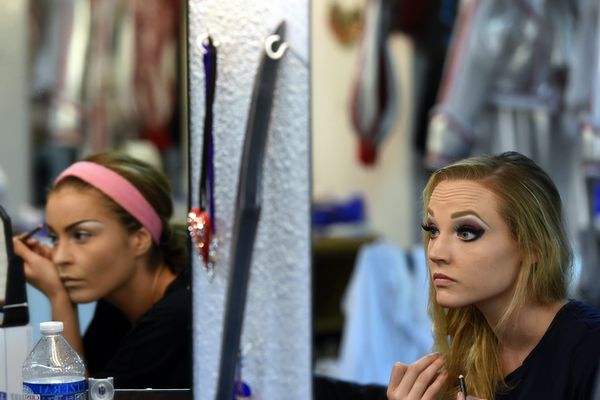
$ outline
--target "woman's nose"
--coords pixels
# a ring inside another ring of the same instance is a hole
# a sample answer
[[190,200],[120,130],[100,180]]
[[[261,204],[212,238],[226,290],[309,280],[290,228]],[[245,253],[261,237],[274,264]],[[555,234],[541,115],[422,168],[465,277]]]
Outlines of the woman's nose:
[[451,251],[450,246],[447,239],[442,234],[434,239],[430,239],[428,246],[428,257],[432,262],[437,263],[448,263],[450,260]]
[[70,258],[70,254],[68,250],[68,247],[66,243],[60,241],[56,241],[53,246],[52,251],[52,260],[55,264],[59,266],[68,263]]

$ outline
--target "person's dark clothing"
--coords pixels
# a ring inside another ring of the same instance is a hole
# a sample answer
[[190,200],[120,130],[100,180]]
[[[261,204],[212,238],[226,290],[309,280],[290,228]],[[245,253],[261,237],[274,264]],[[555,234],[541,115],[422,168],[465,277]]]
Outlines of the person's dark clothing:
[[[505,378],[509,390],[502,390],[495,396],[495,400],[567,399],[572,400],[595,400],[594,393],[600,393],[600,310],[576,300],[570,300],[557,314],[547,331],[538,344],[527,357],[522,365]],[[386,387],[377,385],[363,385],[315,375],[313,382],[314,400],[382,400],[386,399]]]
[[360,384],[341,380],[320,375],[313,375],[313,400],[387,400],[386,390],[386,386],[375,384]]
[[84,348],[89,374],[93,378],[113,377],[116,389],[130,388],[192,388],[192,317],[191,308],[192,304],[189,271],[185,269],[167,289],[163,297],[131,326],[125,317],[116,309],[103,301],[99,301],[92,321],[86,332],[84,339]]
[[600,359],[600,310],[576,300],[572,300],[559,311],[545,334],[537,345],[527,357],[521,366],[506,376],[505,380],[509,389],[496,394],[495,400],[549,399],[591,400]]
[[87,329],[83,338],[84,351],[86,364],[89,374],[93,377],[104,368],[114,355],[126,334],[131,330],[132,326],[129,320],[116,308],[101,298],[97,301],[93,317]]

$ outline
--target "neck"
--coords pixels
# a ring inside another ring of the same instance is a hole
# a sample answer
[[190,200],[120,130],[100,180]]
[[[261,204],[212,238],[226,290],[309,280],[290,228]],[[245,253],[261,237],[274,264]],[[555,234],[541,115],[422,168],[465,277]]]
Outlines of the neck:
[[173,280],[174,276],[170,269],[166,265],[162,264],[157,268],[156,274],[155,273],[150,294],[151,304],[153,305],[160,300],[163,296],[168,286]]
[[[507,374],[519,367],[545,334],[557,313],[568,300],[559,300],[548,304],[528,303],[523,306],[512,315],[506,323],[503,330],[499,331],[497,328],[493,328],[496,335],[500,343],[501,351],[500,355],[503,373]],[[491,327],[495,327],[499,320],[500,315],[492,313],[486,313],[482,311]]]
[[121,290],[111,296],[106,300],[121,310],[132,323],[138,319],[163,297],[168,286],[175,280],[176,276],[174,272],[167,266],[161,263],[156,269],[149,272],[142,273],[129,284]]

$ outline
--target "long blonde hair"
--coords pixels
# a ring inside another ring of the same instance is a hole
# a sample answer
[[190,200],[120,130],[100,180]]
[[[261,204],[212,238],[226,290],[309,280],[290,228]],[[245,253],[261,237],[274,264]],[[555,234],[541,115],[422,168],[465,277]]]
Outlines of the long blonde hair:
[[[562,220],[562,204],[558,190],[549,176],[532,160],[517,152],[506,152],[501,154],[472,157],[441,168],[432,174],[423,192],[424,210],[428,206],[431,195],[439,182],[451,180],[468,180],[477,181],[495,194],[499,200],[500,207],[498,211],[509,227],[523,257],[514,295],[497,326],[491,328],[481,313],[473,306],[451,309],[444,308],[436,303],[435,289],[430,281],[429,298],[429,311],[433,321],[435,350],[446,354],[447,360],[446,366],[449,377],[456,377],[460,374],[466,375],[469,392],[481,398],[493,399],[497,390],[505,387],[499,359],[500,347],[493,329],[501,332],[509,318],[518,312],[520,306],[528,300],[546,304],[565,298],[572,265],[572,252]],[[446,385],[442,398],[455,399],[457,390],[455,383],[451,378]],[[429,242],[429,233],[423,232],[424,244],[426,250]]]

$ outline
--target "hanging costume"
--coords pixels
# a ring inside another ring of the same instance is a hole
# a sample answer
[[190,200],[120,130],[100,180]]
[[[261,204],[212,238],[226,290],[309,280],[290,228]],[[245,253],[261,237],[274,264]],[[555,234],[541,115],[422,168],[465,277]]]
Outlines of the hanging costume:
[[340,345],[337,376],[341,379],[366,384],[387,384],[391,367],[397,360],[407,363],[411,363],[430,352],[433,345],[430,319],[427,313],[428,287],[428,271],[422,246],[411,252],[406,252],[384,241],[380,241],[362,247],[358,254],[355,267],[345,292],[342,307],[345,319]]
[[180,134],[171,130],[177,102],[177,53],[178,29],[181,13],[181,0],[129,0],[121,2],[107,2],[95,0],[33,2],[31,12],[40,22],[40,43],[36,48],[32,80],[33,101],[49,108],[44,128],[49,141],[80,148],[83,153],[100,151],[119,144],[123,139],[138,138],[151,140],[161,152]]
[[[585,177],[585,189],[588,202],[587,209],[587,218],[584,223],[579,239],[581,243],[581,251],[585,266],[583,270],[578,289],[578,296],[600,308],[600,286],[596,284],[600,279],[600,248],[599,244],[600,218],[600,6],[596,0],[580,0],[579,4],[578,21],[574,35],[574,46],[569,66],[570,76],[565,103],[566,108],[570,114],[574,115],[573,128],[581,138],[581,172]],[[581,61],[590,59],[588,63]]]
[[372,165],[376,162],[378,146],[393,127],[396,118],[398,106],[394,68],[388,46],[388,39],[390,31],[390,6],[392,2],[388,0],[368,0],[365,13],[359,60],[359,65],[355,80],[351,104],[352,123],[359,138],[359,160],[365,165]]
[[534,154],[539,161],[548,161],[548,149],[544,148],[549,128],[540,116],[553,119],[558,111],[564,90],[565,72],[569,48],[568,38],[572,31],[574,18],[569,2],[565,0],[547,0],[488,2],[477,0],[468,0],[463,5],[455,28],[453,40],[436,106],[432,111],[427,146],[426,167],[433,169],[480,152],[496,151],[500,148],[511,148]]
[[420,155],[424,155],[427,137],[427,129],[429,121],[429,110],[434,106],[442,75],[447,51],[449,45],[458,7],[459,0],[425,0],[417,2],[404,0],[394,2],[392,13],[394,17],[391,22],[391,30],[407,36],[412,43],[414,61],[413,66],[413,78],[414,124],[414,145]]

